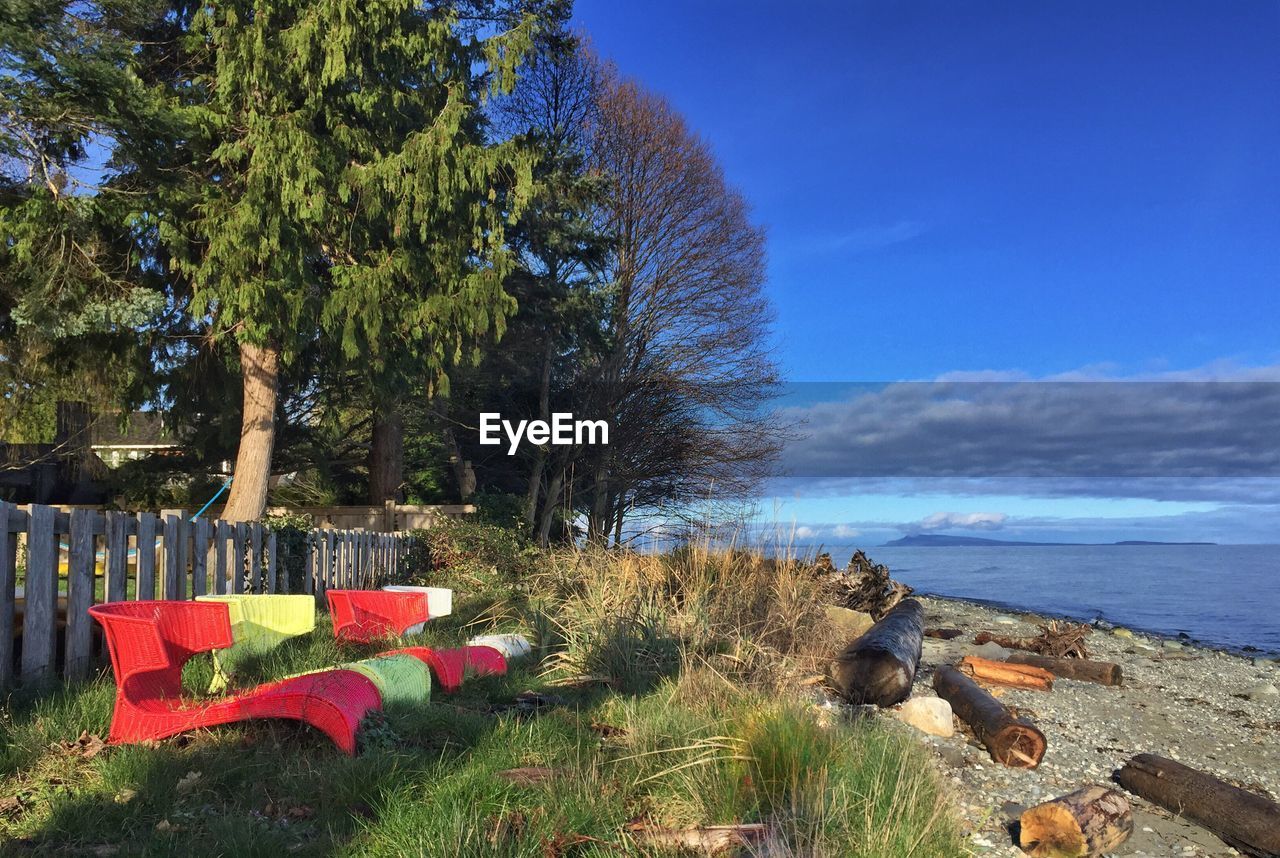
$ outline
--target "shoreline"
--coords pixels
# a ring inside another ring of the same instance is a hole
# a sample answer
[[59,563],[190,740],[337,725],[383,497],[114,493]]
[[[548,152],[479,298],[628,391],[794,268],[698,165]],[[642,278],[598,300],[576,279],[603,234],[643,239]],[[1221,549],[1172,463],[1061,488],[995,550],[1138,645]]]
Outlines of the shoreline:
[[1020,614],[1045,620],[1060,620],[1089,624],[1098,633],[1109,633],[1118,628],[1123,628],[1153,639],[1176,641],[1190,648],[1207,650],[1244,658],[1280,659],[1280,650],[1272,650],[1250,645],[1240,647],[1194,638],[1184,632],[1173,633],[1142,626],[1115,622],[1100,614],[1092,618],[1063,613],[1054,613],[1009,602],[948,595],[930,592],[922,589],[914,589],[912,597],[943,601],[951,601],[1013,614]]
[[[1280,660],[1236,653],[1133,630],[1096,628],[1085,640],[1092,659],[1119,663],[1124,674],[1121,686],[1106,686],[1058,678],[1049,692],[999,687],[992,692],[1004,703],[1033,720],[1047,736],[1047,751],[1038,769],[1010,769],[996,763],[957,718],[951,737],[932,736],[897,720],[892,710],[876,710],[875,717],[913,736],[928,749],[940,775],[952,788],[955,808],[975,854],[1008,858],[1026,857],[1014,842],[1010,826],[1026,808],[1094,783],[1114,787],[1111,774],[1139,752],[1164,755],[1227,781],[1276,797],[1280,792]],[[961,599],[916,593],[926,612],[926,627],[959,628],[965,633],[952,641],[926,637],[911,697],[934,697],[932,673],[970,653],[998,659],[1012,652],[989,642],[980,648],[972,640],[981,630],[1022,637],[1038,633],[1037,624],[1054,616]],[[1134,834],[1109,856],[1180,856],[1232,856],[1240,854],[1207,830],[1126,792],[1134,814]]]

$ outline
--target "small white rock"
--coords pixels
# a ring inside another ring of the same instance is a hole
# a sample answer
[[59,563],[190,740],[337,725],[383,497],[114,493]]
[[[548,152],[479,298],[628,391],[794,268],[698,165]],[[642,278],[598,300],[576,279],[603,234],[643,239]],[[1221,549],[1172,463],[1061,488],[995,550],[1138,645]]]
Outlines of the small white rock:
[[947,701],[937,697],[926,696],[922,697],[913,697],[902,704],[893,714],[896,718],[928,734],[945,738],[954,735],[954,724],[952,708]]

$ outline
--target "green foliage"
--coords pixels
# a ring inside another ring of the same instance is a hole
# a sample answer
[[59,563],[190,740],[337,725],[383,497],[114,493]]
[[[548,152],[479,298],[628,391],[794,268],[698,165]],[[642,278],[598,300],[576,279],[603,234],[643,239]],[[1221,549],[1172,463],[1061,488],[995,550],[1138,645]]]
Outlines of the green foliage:
[[464,581],[476,577],[491,581],[519,582],[525,579],[537,568],[541,554],[519,530],[466,519],[444,519],[432,528],[413,531],[413,541],[407,566],[410,580],[433,585],[451,580]]
[[304,592],[304,586],[306,567],[307,538],[314,525],[309,516],[293,513],[285,513],[263,517],[263,524],[277,535],[277,551],[278,575],[282,576],[287,588],[287,592],[298,593]]

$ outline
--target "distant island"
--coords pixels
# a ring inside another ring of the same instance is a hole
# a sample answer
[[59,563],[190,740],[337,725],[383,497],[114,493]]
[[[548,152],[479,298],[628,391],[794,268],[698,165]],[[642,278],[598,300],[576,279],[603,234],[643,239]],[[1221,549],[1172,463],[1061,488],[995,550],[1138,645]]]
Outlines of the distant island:
[[881,547],[966,547],[1043,546],[1095,546],[1099,545],[1132,546],[1175,545],[1181,546],[1196,545],[1217,545],[1212,542],[1168,542],[1137,540],[1128,540],[1109,543],[1083,543],[1014,541],[964,536],[932,534],[918,534],[905,536],[886,543]]

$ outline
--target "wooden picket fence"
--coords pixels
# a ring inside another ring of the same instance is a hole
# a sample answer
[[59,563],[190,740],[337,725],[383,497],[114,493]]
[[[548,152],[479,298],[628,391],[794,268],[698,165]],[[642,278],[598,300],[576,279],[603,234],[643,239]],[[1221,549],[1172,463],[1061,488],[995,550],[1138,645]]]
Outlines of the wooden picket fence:
[[[278,534],[261,524],[200,519],[191,521],[178,514],[104,512],[92,509],[61,510],[48,506],[19,507],[0,501],[0,688],[52,679],[61,671],[66,679],[86,679],[104,659],[88,608],[95,604],[132,599],[187,599],[207,593],[291,593],[289,575],[280,567]],[[315,595],[322,605],[324,591],[331,588],[370,589],[397,578],[411,544],[410,534],[316,528],[305,534],[301,586],[295,581],[292,590]]]

